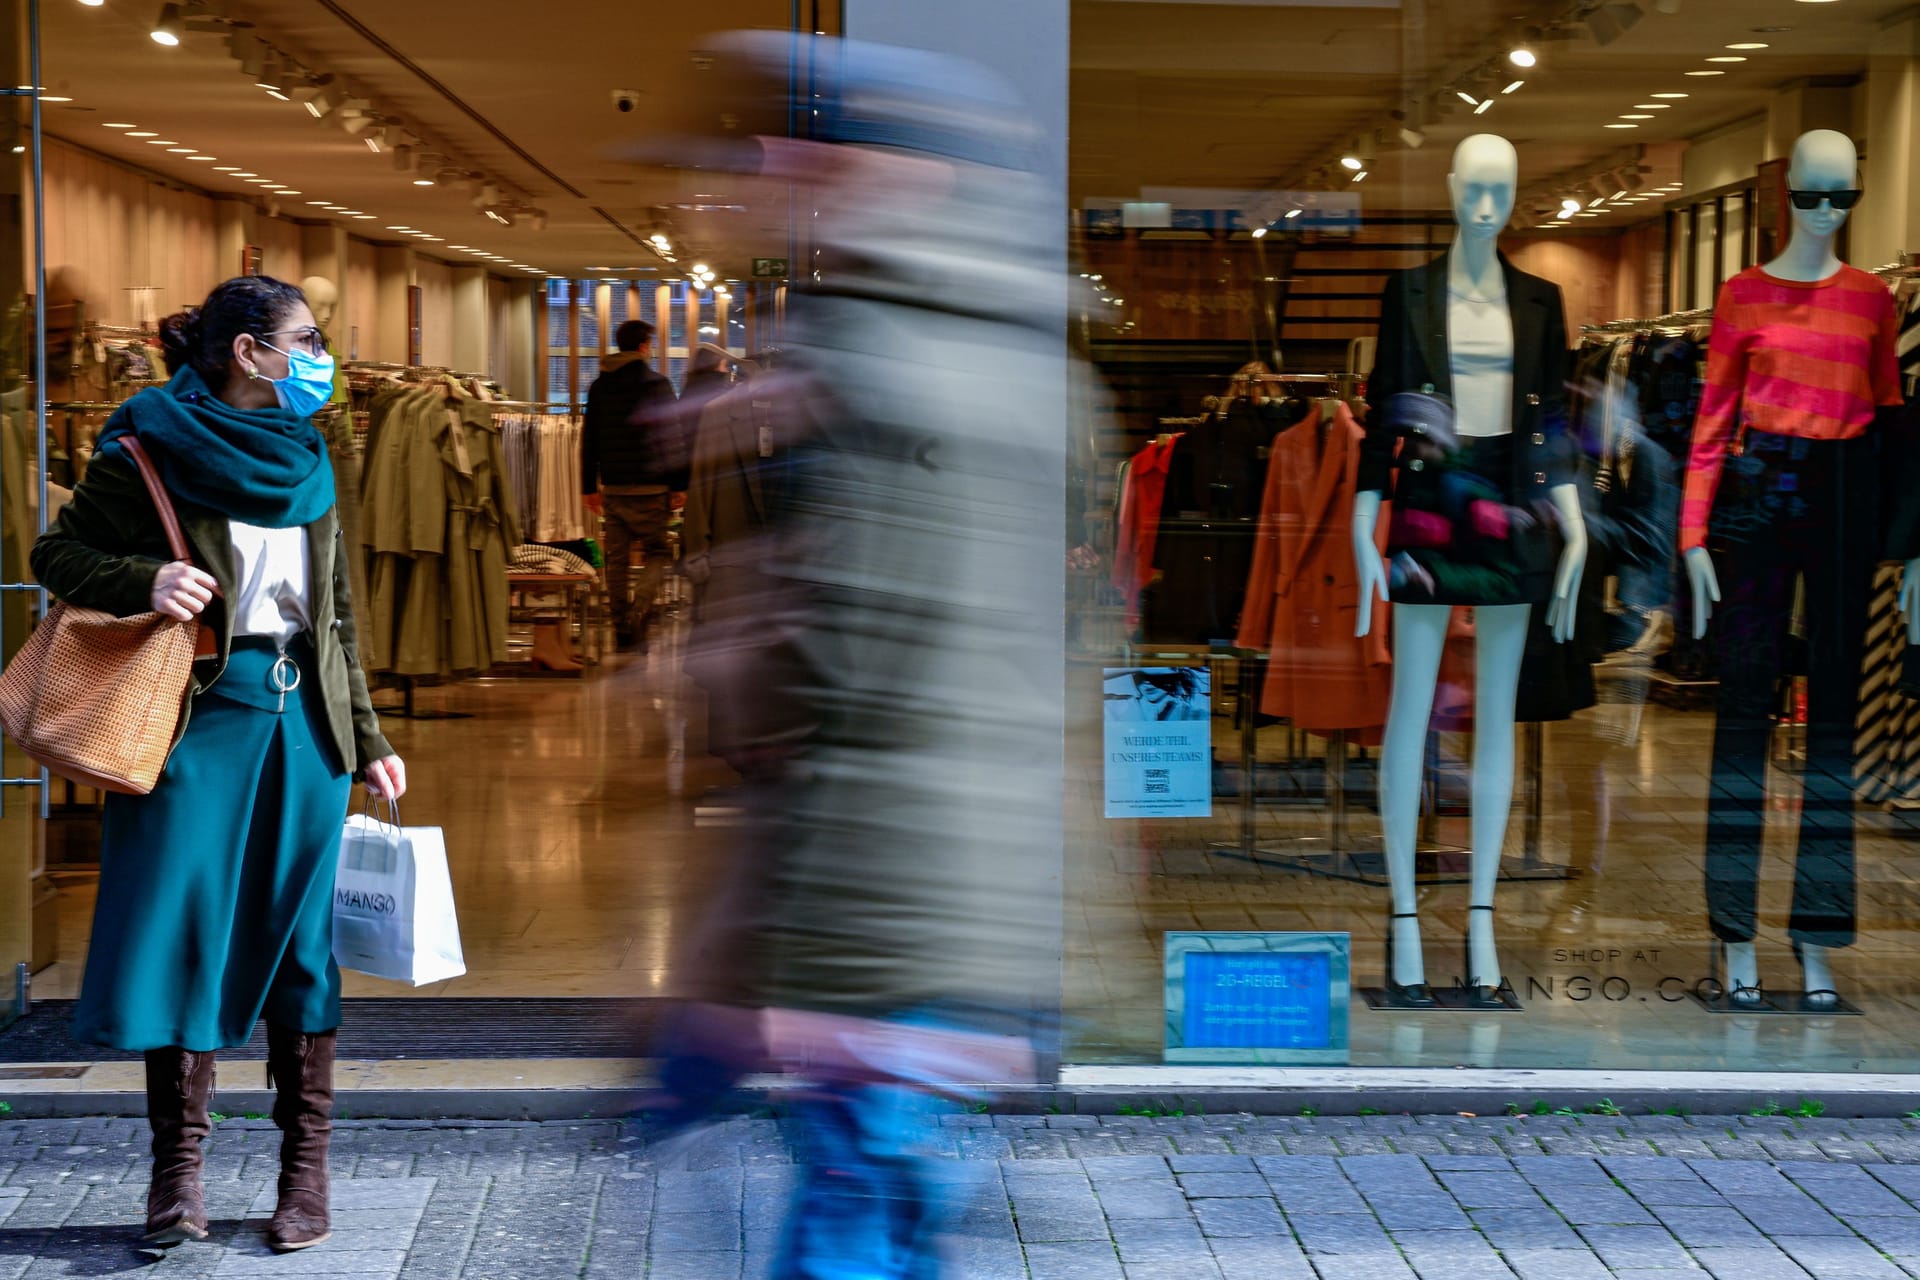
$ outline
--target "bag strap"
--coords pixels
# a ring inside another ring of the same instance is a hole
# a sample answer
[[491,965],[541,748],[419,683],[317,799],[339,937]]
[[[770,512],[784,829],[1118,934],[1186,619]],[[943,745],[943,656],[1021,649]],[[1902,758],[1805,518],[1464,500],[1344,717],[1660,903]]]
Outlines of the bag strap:
[[136,437],[130,434],[118,438],[117,442],[126,452],[141,475],[164,529],[170,550],[175,560],[191,562],[192,555],[172,502],[150,458]]

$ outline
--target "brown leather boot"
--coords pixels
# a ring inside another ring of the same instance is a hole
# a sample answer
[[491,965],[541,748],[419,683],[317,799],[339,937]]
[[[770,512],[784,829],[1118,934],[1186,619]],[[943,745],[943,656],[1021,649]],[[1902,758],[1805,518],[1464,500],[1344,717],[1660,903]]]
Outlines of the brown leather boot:
[[335,1032],[310,1034],[268,1023],[268,1081],[278,1091],[272,1117],[283,1133],[277,1207],[268,1227],[268,1243],[275,1252],[291,1252],[322,1243],[330,1237],[328,1152],[330,1144]]
[[167,1249],[185,1241],[207,1239],[208,1228],[202,1180],[204,1141],[210,1131],[209,1107],[214,1083],[215,1055],[170,1047],[145,1052],[146,1086],[152,1141],[153,1166],[149,1189],[145,1241]]

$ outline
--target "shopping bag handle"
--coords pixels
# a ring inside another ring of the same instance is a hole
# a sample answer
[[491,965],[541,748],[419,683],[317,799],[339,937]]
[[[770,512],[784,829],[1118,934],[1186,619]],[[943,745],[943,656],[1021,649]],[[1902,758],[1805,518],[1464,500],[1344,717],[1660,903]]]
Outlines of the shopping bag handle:
[[[379,825],[393,827],[397,832],[401,827],[399,804],[398,800],[378,797],[369,789],[365,793],[365,801],[363,807],[363,815]],[[386,819],[382,819],[380,811],[382,807],[386,812]]]

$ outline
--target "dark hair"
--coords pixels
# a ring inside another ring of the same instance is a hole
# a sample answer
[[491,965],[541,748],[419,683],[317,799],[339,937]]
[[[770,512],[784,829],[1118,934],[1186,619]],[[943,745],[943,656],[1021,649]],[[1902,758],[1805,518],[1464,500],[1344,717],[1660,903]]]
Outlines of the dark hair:
[[618,350],[622,352],[636,352],[652,340],[656,329],[653,325],[643,320],[629,320],[619,325],[615,332],[615,339]]
[[689,364],[689,373],[702,373],[717,372],[722,369],[723,359],[720,353],[708,347],[702,346],[695,349]]
[[163,355],[169,374],[177,373],[183,366],[191,365],[214,391],[223,387],[229,376],[234,340],[241,334],[261,335],[274,331],[296,306],[306,304],[305,294],[297,287],[263,275],[231,278],[215,287],[200,307],[169,316],[159,324]]

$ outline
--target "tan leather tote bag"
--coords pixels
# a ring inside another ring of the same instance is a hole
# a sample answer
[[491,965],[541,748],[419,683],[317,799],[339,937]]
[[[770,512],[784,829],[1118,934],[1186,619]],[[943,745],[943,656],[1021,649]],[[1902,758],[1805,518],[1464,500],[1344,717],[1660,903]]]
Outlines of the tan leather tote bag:
[[[109,792],[144,795],[152,791],[164,769],[179,723],[197,648],[206,648],[199,635],[203,625],[152,612],[122,618],[56,601],[0,677],[0,726],[31,759],[58,776]],[[131,435],[119,441],[140,472],[166,533],[175,560],[190,561],[190,551],[172,504],[148,455]]]

